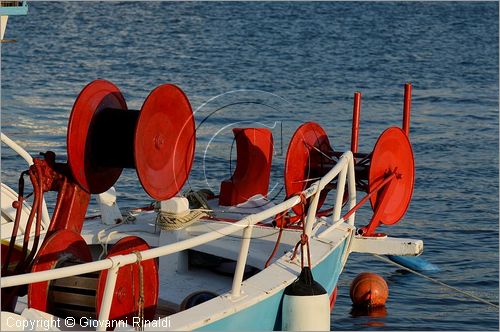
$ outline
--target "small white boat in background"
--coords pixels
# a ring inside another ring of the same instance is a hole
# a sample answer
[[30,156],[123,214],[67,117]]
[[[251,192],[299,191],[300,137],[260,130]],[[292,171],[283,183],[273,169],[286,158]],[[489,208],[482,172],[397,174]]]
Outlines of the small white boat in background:
[[4,36],[9,16],[16,15],[26,15],[28,11],[27,1],[0,1],[0,40],[4,41]]

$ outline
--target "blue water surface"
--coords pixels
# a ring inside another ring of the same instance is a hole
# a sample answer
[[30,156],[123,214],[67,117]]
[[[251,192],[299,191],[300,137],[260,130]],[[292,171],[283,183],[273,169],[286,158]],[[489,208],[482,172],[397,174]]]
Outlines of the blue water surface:
[[[498,304],[499,257],[498,172],[498,94],[499,69],[498,2],[280,2],[276,3],[66,2],[31,2],[28,16],[10,17],[5,39],[17,39],[16,43],[1,43],[2,130],[34,154],[53,149],[61,162],[66,160],[66,125],[75,97],[87,83],[97,78],[109,79],[121,89],[131,109],[139,109],[148,93],[157,85],[168,82],[179,85],[190,99],[198,124],[196,157],[187,188],[210,188],[218,193],[220,181],[232,173],[235,157],[231,129],[240,126],[267,126],[272,128],[275,141],[271,189],[276,201],[283,199],[282,176],[284,157],[289,139],[301,121],[316,121],[324,127],[335,150],[349,149],[353,92],[363,93],[359,151],[369,152],[385,127],[401,124],[404,82],[413,82],[411,138],[416,162],[416,184],[412,202],[404,220],[396,226],[380,228],[391,235],[422,239],[425,243],[424,257],[442,270],[433,277]],[[339,294],[332,316],[332,329],[340,330],[498,330],[498,310],[463,296],[415,275],[405,273],[369,255],[352,254],[339,282]],[[391,290],[384,317],[357,317],[352,311],[348,293],[350,281],[361,271],[373,271],[385,277]],[[134,170],[126,169],[116,186],[123,209],[149,204],[151,200],[140,187]],[[19,172],[26,165],[3,145],[2,150],[2,181],[15,188]],[[368,222],[370,210],[366,209],[358,214],[357,225]],[[88,214],[96,213],[96,204],[93,200]],[[54,195],[47,195],[53,205]]]

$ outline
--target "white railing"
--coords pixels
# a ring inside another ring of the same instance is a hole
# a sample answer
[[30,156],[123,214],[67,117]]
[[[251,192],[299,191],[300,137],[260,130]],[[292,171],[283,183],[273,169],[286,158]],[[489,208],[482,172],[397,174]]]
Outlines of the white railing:
[[[29,166],[33,165],[33,159],[31,155],[24,149],[19,145],[8,137],[8,136],[1,132],[1,141],[9,147],[25,160]],[[45,229],[47,229],[50,223],[50,219],[46,203],[44,198],[42,201],[42,223]]]
[[[244,229],[241,246],[233,280],[231,293],[234,298],[240,296],[244,269],[246,264],[253,226],[257,223],[273,217],[277,214],[284,212],[301,203],[301,196],[297,195],[271,208],[248,216],[235,223],[229,224],[221,229],[200,235],[195,237],[159,247],[141,251],[139,255],[135,253],[114,256],[103,260],[50,270],[5,277],[1,278],[1,288],[10,287],[57,279],[77,275],[101,271],[108,269],[107,277],[98,321],[104,321],[108,319],[118,272],[121,267],[139,262],[139,259],[147,260],[164,256],[205,244]],[[349,204],[350,209],[356,205],[356,195],[354,173],[354,164],[352,152],[348,151],[343,154],[335,166],[326,175],[301,193],[307,198],[312,197],[305,224],[307,235],[311,233],[316,216],[316,212],[320,193],[335,177],[339,176],[332,223],[323,233],[331,230],[337,227],[340,216],[346,179],[348,180]],[[348,220],[349,224],[354,225],[354,213]],[[99,324],[98,330],[106,330],[106,324]]]

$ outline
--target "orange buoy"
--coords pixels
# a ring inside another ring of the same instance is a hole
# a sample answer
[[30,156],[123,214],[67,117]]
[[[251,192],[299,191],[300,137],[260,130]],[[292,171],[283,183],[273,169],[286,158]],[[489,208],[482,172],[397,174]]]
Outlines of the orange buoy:
[[354,306],[367,307],[373,307],[385,305],[389,292],[387,283],[382,277],[374,273],[365,272],[358,275],[352,282],[350,286],[350,296]]

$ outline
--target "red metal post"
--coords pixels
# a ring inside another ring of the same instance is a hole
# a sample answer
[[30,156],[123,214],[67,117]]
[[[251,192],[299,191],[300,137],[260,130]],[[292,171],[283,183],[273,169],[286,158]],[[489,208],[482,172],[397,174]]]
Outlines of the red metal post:
[[351,150],[353,153],[357,153],[358,145],[359,123],[360,117],[361,97],[361,93],[359,92],[355,92],[354,97],[353,113],[352,122],[351,146]]
[[411,83],[406,83],[405,85],[404,98],[403,120],[403,130],[409,138],[410,124],[411,102],[412,92],[412,87]]
[[396,174],[397,173],[391,172],[383,181],[378,184],[368,192],[366,196],[361,199],[355,206],[344,215],[342,219],[346,220],[355,212],[372,196],[383,188],[391,181],[395,178]]
[[47,229],[46,239],[53,233],[59,230],[64,229],[70,230],[80,235],[82,229],[85,216],[90,199],[90,194],[84,191],[79,185],[68,179],[65,179],[61,184],[58,193],[57,200],[52,219],[48,231]]
[[55,163],[55,155],[48,151],[44,159],[34,158],[34,164],[29,169],[37,173],[36,179],[41,187],[39,196],[41,197],[43,192],[54,191],[58,192],[56,205],[45,238],[49,238],[51,234],[59,230],[67,229],[79,234],[82,228],[86,212],[90,198],[90,194],[81,188],[71,177],[68,165]]

